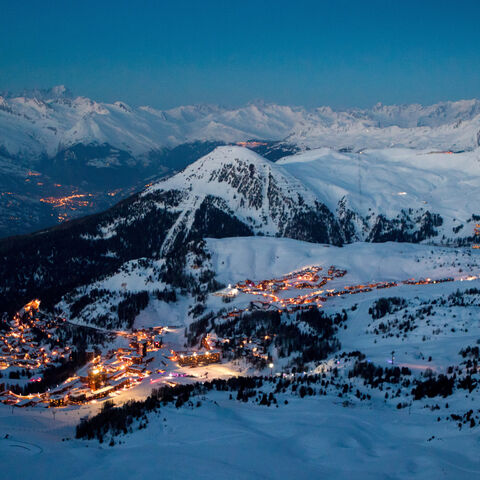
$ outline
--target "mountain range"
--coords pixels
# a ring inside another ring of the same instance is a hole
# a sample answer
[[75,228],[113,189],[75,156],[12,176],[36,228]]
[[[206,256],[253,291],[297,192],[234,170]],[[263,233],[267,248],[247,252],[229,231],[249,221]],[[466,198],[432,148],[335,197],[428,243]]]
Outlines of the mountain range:
[[414,105],[388,106],[377,104],[373,108],[336,111],[328,107],[310,109],[257,102],[238,108],[228,108],[212,105],[194,105],[161,110],[146,106],[132,107],[123,102],[105,103],[74,95],[62,85],[50,89],[25,91],[20,94],[2,93],[0,97],[0,237],[31,232],[84,215],[103,210],[162,177],[174,174],[220,145],[241,143],[272,161],[291,154],[321,148],[352,154],[368,149],[402,148],[452,152],[473,151],[480,143],[480,102],[476,100],[444,102],[429,106]]
[[[43,155],[53,159],[60,152],[76,144],[97,145],[108,144],[116,150],[128,152],[129,158],[148,163],[149,154],[164,148],[170,148],[186,143],[209,140],[229,143],[254,139],[284,141],[310,148],[329,147],[336,149],[346,148],[415,147],[433,147],[448,149],[471,149],[479,145],[480,119],[480,100],[444,102],[429,106],[415,104],[389,106],[378,104],[370,109],[351,109],[338,112],[327,106],[310,109],[257,102],[238,108],[227,108],[214,105],[189,105],[162,111],[148,106],[132,107],[120,101],[110,104],[74,96],[62,85],[51,89],[27,91],[22,95],[6,94],[0,95],[0,149],[4,154],[21,158],[40,159]],[[125,161],[112,154],[96,160],[96,167],[118,164]]]

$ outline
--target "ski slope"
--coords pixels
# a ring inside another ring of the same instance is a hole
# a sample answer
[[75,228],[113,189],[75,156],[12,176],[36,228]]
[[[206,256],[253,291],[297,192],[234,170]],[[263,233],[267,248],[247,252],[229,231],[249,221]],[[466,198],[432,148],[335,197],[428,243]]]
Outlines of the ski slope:
[[241,479],[316,478],[343,479],[348,478],[402,480],[406,478],[420,480],[475,478],[480,477],[480,462],[473,446],[477,434],[456,430],[435,421],[435,412],[393,412],[378,402],[346,408],[329,398],[290,398],[289,403],[278,408],[255,406],[228,399],[228,394],[219,392],[212,395],[197,409],[166,407],[156,416],[151,418],[148,428],[123,438],[122,444],[112,447],[92,442],[71,440],[72,432],[71,416],[59,409],[54,422],[50,412],[22,413],[22,422],[3,407],[0,411],[1,432],[8,432],[9,439],[0,439],[0,459],[5,476],[13,480],[29,478],[33,470],[38,480],[53,480],[65,478],[76,480],[94,480],[104,478],[107,471],[109,478],[132,480],[158,476],[166,480],[191,477],[195,471],[195,478]]
[[466,222],[476,210],[476,206],[480,200],[480,154],[478,150],[460,153],[443,153],[429,149],[423,150],[391,148],[376,150],[365,150],[360,153],[341,153],[328,149],[313,150],[281,159],[277,163],[316,193],[317,197],[333,211],[337,210],[339,201],[345,198],[348,207],[363,216],[378,214],[394,217],[402,210],[419,209],[440,213],[445,222],[442,227],[444,231],[451,234],[452,228]]
[[459,280],[474,275],[480,275],[480,254],[470,248],[455,249],[415,244],[389,242],[377,244],[358,242],[340,247],[317,244],[282,238],[246,237],[242,238],[207,239],[207,245],[212,254],[212,265],[222,283],[233,284],[248,278],[255,281],[277,277],[313,265],[319,265],[325,270],[331,265],[347,270],[346,276],[341,279],[341,283],[350,284],[365,282],[400,281],[409,279],[454,277]]

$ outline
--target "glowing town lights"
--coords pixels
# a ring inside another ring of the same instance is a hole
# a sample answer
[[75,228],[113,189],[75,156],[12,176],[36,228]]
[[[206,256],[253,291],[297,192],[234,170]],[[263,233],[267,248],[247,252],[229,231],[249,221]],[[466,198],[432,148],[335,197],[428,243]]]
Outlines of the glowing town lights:
[[55,208],[63,207],[67,207],[73,210],[80,206],[89,206],[89,201],[84,199],[93,196],[92,194],[73,194],[68,196],[62,197],[49,197],[39,199],[43,203],[51,204]]

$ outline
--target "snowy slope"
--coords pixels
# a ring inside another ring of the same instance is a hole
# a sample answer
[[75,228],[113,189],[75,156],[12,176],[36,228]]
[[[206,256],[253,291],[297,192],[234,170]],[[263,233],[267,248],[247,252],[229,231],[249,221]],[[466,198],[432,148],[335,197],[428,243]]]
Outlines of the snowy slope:
[[[380,215],[394,219],[400,212],[412,209],[417,216],[427,211],[439,214],[443,219],[437,238],[443,235],[447,238],[457,237],[453,229],[458,229],[458,236],[468,237],[473,235],[472,214],[479,214],[478,205],[480,201],[480,155],[479,150],[454,154],[443,153],[427,150],[397,149],[366,150],[359,153],[341,153],[326,149],[314,150],[281,159],[278,163],[315,193],[320,202],[326,204],[333,213],[341,208],[351,210],[363,218],[365,223],[372,225]],[[357,228],[357,234],[360,239],[367,238],[361,230]]]
[[[110,477],[122,480],[154,477],[159,475],[166,480],[195,477],[201,479],[236,479],[327,478],[332,479],[359,478],[367,480],[401,480],[406,478],[418,480],[477,478],[480,470],[475,447],[477,433],[452,429],[435,421],[435,413],[426,411],[409,414],[408,410],[396,411],[376,401],[375,408],[365,406],[347,408],[329,398],[288,398],[290,403],[279,408],[257,406],[229,400],[226,392],[214,392],[198,409],[166,407],[158,415],[151,418],[148,427],[122,439],[123,443],[114,447],[76,440],[60,441],[73,435],[72,423],[79,417],[72,412],[59,412],[53,422],[51,412],[23,412],[12,415],[6,407],[2,408],[0,420],[2,431],[9,432],[10,440],[0,439],[0,456],[5,474],[12,479],[28,478],[34,470],[39,480],[72,478],[78,480],[102,480],[108,470]],[[434,434],[436,441],[427,441]]]
[[309,266],[317,265],[327,269],[331,265],[347,270],[348,274],[339,281],[341,285],[385,281],[400,281],[412,278],[434,278],[453,277],[457,279],[480,274],[480,254],[468,248],[460,249],[445,248],[414,244],[389,242],[380,244],[363,243],[359,242],[341,247],[326,245],[318,245],[291,239],[265,238],[249,238],[207,239],[207,245],[212,254],[212,263],[220,281],[225,284],[234,284],[248,278],[254,281],[278,277]]

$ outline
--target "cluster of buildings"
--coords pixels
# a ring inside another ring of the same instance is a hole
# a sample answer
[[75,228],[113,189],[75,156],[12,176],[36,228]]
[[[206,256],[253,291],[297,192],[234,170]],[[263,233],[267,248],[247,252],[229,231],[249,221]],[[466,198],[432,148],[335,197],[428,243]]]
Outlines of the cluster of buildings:
[[449,282],[453,282],[455,278],[451,277],[447,277],[445,278],[437,279],[433,279],[429,278],[416,280],[414,279],[413,278],[402,282],[403,284],[410,285],[420,285],[435,284]]
[[[9,329],[0,333],[0,366],[3,376],[7,376],[12,373],[24,370],[29,370],[36,375],[41,374],[43,369],[64,359],[70,359],[71,349],[67,346],[60,346],[56,331],[61,320],[53,320],[49,318],[39,318],[38,313],[40,301],[35,299],[24,306],[13,318],[9,325]],[[42,339],[47,341],[39,343]]]
[[239,289],[235,287],[233,287],[229,284],[227,288],[218,291],[213,294],[213,295],[218,296],[224,298],[229,298],[231,299],[236,297],[239,293]]
[[[163,339],[164,327],[159,327],[117,332],[116,347],[105,353],[86,351],[88,364],[77,370],[75,374],[56,387],[45,392],[22,395],[0,386],[0,399],[2,403],[18,407],[41,405],[48,407],[59,407],[69,405],[79,405],[109,396],[115,392],[133,387],[152,374],[154,369],[156,373],[164,374],[169,360],[177,362],[179,366],[202,366],[221,361],[220,352],[213,350],[212,345],[206,341],[205,351],[193,352],[170,352],[164,349]],[[35,373],[34,378],[26,378],[23,382],[41,381],[42,366],[54,364],[57,358],[65,358],[71,354],[70,346],[51,349],[41,345],[56,342],[54,335],[60,321],[39,319],[37,315],[40,302],[34,299],[22,309],[14,318],[8,331],[0,337],[2,348],[1,360],[3,368],[17,367],[33,369]],[[41,344],[34,337],[41,332]]]
[[266,335],[262,338],[248,338],[246,337],[238,339],[236,343],[236,347],[242,351],[242,356],[254,358],[258,358],[264,360],[265,362],[269,360],[270,356],[268,354],[268,346],[271,341],[271,335]]
[[63,207],[68,207],[72,210],[76,210],[79,206],[80,207],[88,206],[90,202],[88,200],[84,200],[85,198],[94,196],[91,194],[73,194],[63,197],[47,197],[39,199],[43,203],[51,204],[54,208]]
[[[263,280],[256,283],[248,279],[238,283],[232,289],[231,285],[226,289],[216,293],[222,296],[237,296],[239,292],[261,297],[259,300],[251,301],[248,307],[242,309],[234,308],[222,315],[222,319],[238,317],[246,312],[259,310],[266,311],[278,310],[279,313],[293,313],[297,311],[317,307],[322,307],[329,297],[333,297],[363,293],[378,289],[385,289],[395,287],[400,284],[411,285],[420,285],[433,284],[454,281],[451,277],[436,279],[429,278],[417,280],[411,279],[400,282],[377,282],[346,286],[340,290],[323,288],[328,282],[345,276],[348,271],[331,265],[325,274],[321,275],[322,267],[316,266],[311,266],[276,279]],[[293,296],[289,297],[283,292],[294,292]],[[480,235],[480,223],[477,229]],[[258,349],[254,352],[259,351],[257,346],[253,346]]]
[[[147,367],[154,358],[150,353],[162,349],[162,326],[130,332],[118,332],[118,335],[125,338],[125,346],[110,350],[104,355],[98,355],[93,351],[86,351],[88,363],[59,386],[43,393],[23,395],[1,388],[0,399],[3,403],[21,407],[35,405],[41,403],[51,406],[61,406],[69,404],[80,404],[104,397],[118,390],[128,388],[136,384],[151,373]],[[59,325],[59,320],[42,320],[37,317],[40,301],[34,300],[23,307],[13,319],[10,330],[0,336],[2,355],[0,356],[3,368],[17,367],[35,370],[35,377],[25,381],[34,381],[41,380],[42,366],[54,364],[57,359],[69,357],[72,350],[67,346],[50,349],[39,344],[34,338],[40,331],[44,339],[50,339]]]
[[[324,292],[321,288],[335,278],[343,277],[348,271],[330,266],[326,275],[320,276],[323,267],[311,266],[276,279],[264,280],[256,283],[248,279],[224,290],[217,292],[217,295],[226,296],[237,296],[239,292],[262,297],[259,301],[251,301],[250,307],[242,310],[234,309],[225,314],[223,318],[240,316],[244,311],[255,310],[276,310],[290,313],[315,306],[322,306],[326,299]],[[296,293],[291,297],[287,297],[284,292],[289,291]],[[308,289],[308,293],[302,292]]]
[[[366,284],[361,284],[349,286],[345,286],[343,290],[335,290],[327,291],[326,296],[329,297],[357,294],[371,291],[375,289],[383,289],[395,287],[399,285],[399,283],[392,281],[393,282],[378,282]],[[401,282],[400,283],[406,285],[422,285],[444,283],[454,281],[453,277],[446,277],[448,278],[434,279],[429,278],[416,280],[412,278]]]
[[286,275],[280,278],[264,280],[256,283],[248,279],[237,284],[236,288],[244,293],[259,294],[262,292],[276,292],[284,290],[311,288],[318,287],[319,273],[322,269],[320,266],[313,266]]
[[170,360],[176,362],[181,366],[187,366],[192,367],[208,365],[214,363],[219,363],[221,360],[221,353],[214,348],[217,341],[217,335],[213,336],[208,334],[201,339],[201,346],[205,350],[201,351],[177,351],[171,350]]
[[79,370],[75,376],[64,383],[61,387],[50,394],[49,400],[50,406],[59,406],[69,404],[80,404],[108,396],[114,392],[123,389],[127,389],[137,384],[152,373],[149,366],[154,359],[152,353],[161,349],[163,345],[162,337],[163,327],[155,327],[147,329],[136,330],[132,332],[116,332],[119,336],[124,338],[129,342],[127,346],[110,350],[104,355],[95,356],[94,352],[87,352],[92,359],[86,366]]
[[[248,360],[253,362],[256,359],[265,362],[265,363],[272,360],[268,352],[268,348],[271,343],[273,338],[276,335],[265,335],[261,338],[247,337],[239,335],[232,338],[220,338],[215,334],[207,334],[202,340],[202,345],[210,349],[212,354],[215,347],[218,351],[225,350],[236,351],[237,356],[240,355]],[[215,358],[210,356],[211,360],[220,361],[220,352]]]
[[192,367],[203,366],[214,363],[219,363],[221,359],[221,355],[219,351],[212,351],[208,350],[204,352],[188,351],[171,351],[171,360],[178,363],[181,367],[187,366]]

